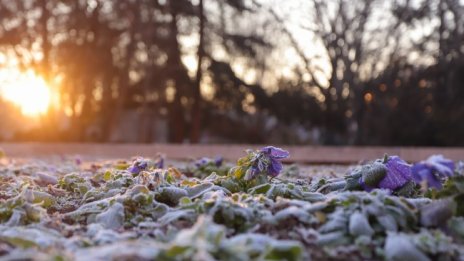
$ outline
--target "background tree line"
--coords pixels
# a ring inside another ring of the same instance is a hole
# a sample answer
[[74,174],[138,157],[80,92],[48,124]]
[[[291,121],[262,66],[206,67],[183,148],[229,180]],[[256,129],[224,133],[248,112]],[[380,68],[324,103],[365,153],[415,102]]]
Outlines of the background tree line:
[[[293,1],[295,8],[282,13],[278,1],[238,0],[34,0],[16,1],[0,0],[0,50],[7,58],[18,60],[20,68],[35,68],[60,95],[60,106],[52,107],[39,128],[16,134],[16,140],[81,141],[115,142],[124,140],[124,136],[114,134],[124,126],[136,134],[137,142],[157,142],[160,121],[165,122],[168,142],[210,142],[359,144],[364,145],[464,145],[464,52],[464,4],[458,0],[388,0],[329,0]],[[64,111],[70,124],[65,130],[57,129]],[[301,18],[296,25],[289,22],[296,11]],[[127,117],[128,111],[136,112],[136,120]],[[282,62],[291,71],[282,74]],[[282,59],[288,53],[290,58]]]

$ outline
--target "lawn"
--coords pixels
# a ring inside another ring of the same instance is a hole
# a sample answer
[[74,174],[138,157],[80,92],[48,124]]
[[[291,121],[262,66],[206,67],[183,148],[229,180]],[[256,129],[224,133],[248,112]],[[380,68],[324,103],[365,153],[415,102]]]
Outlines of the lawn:
[[464,165],[439,156],[434,156],[411,165],[395,155],[385,156],[357,166],[332,166],[282,165],[281,161],[291,156],[287,151],[272,146],[259,149],[246,151],[236,162],[226,162],[221,158],[202,158],[189,161],[171,161],[162,157],[150,158],[135,157],[127,160],[86,161],[72,157],[19,160],[2,153],[0,160],[0,260],[275,260],[458,260],[464,258]]

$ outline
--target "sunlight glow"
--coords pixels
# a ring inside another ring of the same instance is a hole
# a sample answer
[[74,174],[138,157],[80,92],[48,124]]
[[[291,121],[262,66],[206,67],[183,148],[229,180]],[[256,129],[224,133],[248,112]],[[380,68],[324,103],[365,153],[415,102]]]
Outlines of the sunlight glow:
[[10,70],[6,71],[4,70],[0,75],[0,94],[4,99],[13,103],[19,107],[23,115],[28,116],[37,116],[45,114],[48,110],[52,99],[52,95],[51,90],[43,78],[31,70],[25,72],[21,72],[18,70]]

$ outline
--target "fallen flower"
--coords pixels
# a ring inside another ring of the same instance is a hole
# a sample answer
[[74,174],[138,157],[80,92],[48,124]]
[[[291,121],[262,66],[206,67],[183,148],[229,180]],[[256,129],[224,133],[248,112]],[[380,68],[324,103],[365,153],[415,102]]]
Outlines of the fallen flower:
[[411,165],[406,162],[397,156],[387,156],[382,160],[378,160],[354,170],[352,174],[346,177],[348,189],[357,189],[361,188],[367,191],[377,188],[386,189],[393,191],[401,188],[412,180],[411,173]]
[[402,187],[411,180],[411,165],[406,162],[397,156],[390,156],[384,164],[385,164],[387,171],[386,176],[382,179],[377,187],[386,189],[395,190]]
[[428,187],[432,187],[438,189],[442,189],[442,181],[444,178],[452,176],[455,169],[455,165],[453,161],[445,158],[441,155],[431,155],[427,160],[414,164],[412,168],[412,177],[416,183],[420,184],[425,182]]

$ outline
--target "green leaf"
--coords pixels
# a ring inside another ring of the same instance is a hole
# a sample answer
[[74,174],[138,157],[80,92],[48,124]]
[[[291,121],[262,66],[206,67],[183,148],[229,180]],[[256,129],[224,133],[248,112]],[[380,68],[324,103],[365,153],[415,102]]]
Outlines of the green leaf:
[[363,235],[368,236],[372,236],[374,233],[374,231],[370,225],[368,219],[365,214],[360,213],[362,212],[357,211],[352,214],[351,214],[349,222],[349,230],[350,234],[357,237],[357,236],[361,236]]
[[230,178],[231,177],[221,180],[220,185],[228,190],[233,193],[239,192],[242,191],[242,187],[240,183],[236,180],[234,178]]
[[398,261],[403,260],[427,261],[432,260],[427,257],[427,255],[420,251],[409,237],[403,234],[390,233],[387,237],[385,245],[385,250],[386,260]]
[[268,192],[271,188],[273,185],[266,183],[267,184],[263,184],[250,188],[247,192],[247,193],[252,194],[264,194]]
[[179,188],[175,187],[163,187],[165,188],[161,188],[158,194],[156,194],[155,199],[159,202],[161,202],[171,206],[174,206],[178,204],[180,199],[183,197],[188,197],[188,192],[184,189]]
[[448,221],[448,225],[449,229],[453,235],[454,235],[459,239],[461,243],[464,243],[464,217],[453,217]]
[[269,260],[281,260],[294,261],[301,260],[303,251],[301,246],[297,245],[298,244],[285,245],[284,246],[282,242],[278,243],[283,245],[278,245],[273,247],[266,256],[265,258]]
[[386,175],[387,170],[384,164],[376,162],[373,163],[368,165],[363,166],[362,169],[362,179],[366,185],[370,186],[371,187],[376,187],[378,184]]
[[107,172],[106,170],[103,176],[103,180],[108,181],[110,180],[112,175],[111,171],[107,170]]
[[188,194],[188,197],[192,198],[197,198],[201,196],[205,193],[212,190],[211,189],[214,187],[214,184],[210,183],[202,183],[191,187],[187,187],[186,190]]
[[110,229],[116,229],[120,228],[123,224],[125,216],[124,211],[124,207],[121,203],[117,202],[116,202],[105,211],[97,215],[95,221],[103,225],[103,227]]
[[441,200],[435,201],[429,204],[422,207],[420,211],[420,221],[423,226],[428,227],[436,227],[440,226],[445,223],[452,217],[455,210],[456,206],[455,202],[450,199]]

